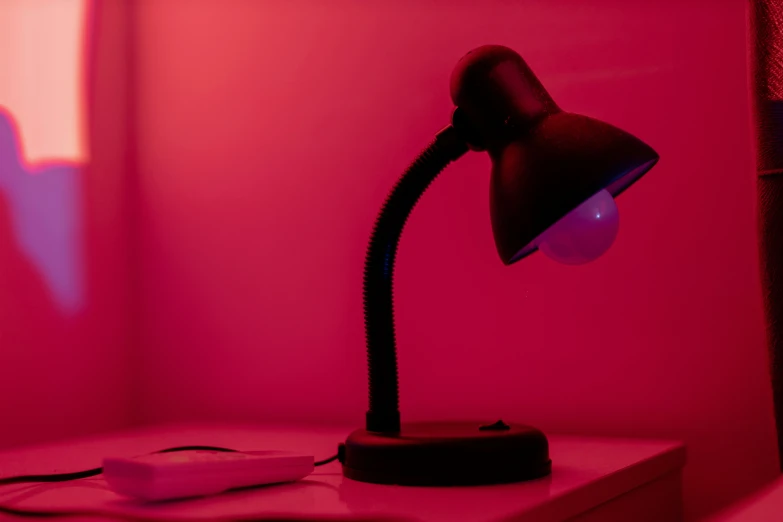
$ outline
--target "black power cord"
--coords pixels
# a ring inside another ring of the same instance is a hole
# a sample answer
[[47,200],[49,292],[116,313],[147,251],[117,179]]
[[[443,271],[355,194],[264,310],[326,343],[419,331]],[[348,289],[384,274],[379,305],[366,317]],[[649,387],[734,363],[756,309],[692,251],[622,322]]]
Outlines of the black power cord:
[[[19,509],[0,505],[0,513],[12,516],[32,518],[79,517],[107,517],[128,520],[151,520],[151,518],[135,515],[128,515],[102,512],[98,511],[55,511]],[[0,478],[0,486],[25,483],[53,483],[69,481],[87,478],[99,475],[103,472],[102,466],[82,471],[68,473],[27,475]],[[190,451],[240,452],[238,450],[214,446],[192,445],[167,448],[153,452],[154,454]],[[339,455],[335,455],[326,459],[314,462],[315,467],[321,466],[337,460]],[[247,521],[252,520],[265,520],[261,518],[243,518],[235,520]],[[214,519],[228,522],[232,519]]]
[[[0,478],[0,486],[23,483],[51,483],[75,480],[92,477],[100,474],[104,471],[102,467],[77,472],[53,474],[24,475],[4,478]],[[219,447],[207,446],[181,446],[160,450],[152,453],[166,453],[184,451],[196,451],[200,450],[205,451],[232,452],[236,452],[237,450]]]
[[338,459],[340,454],[336,454],[326,459],[319,461],[315,461],[313,466],[317,467],[328,464]]

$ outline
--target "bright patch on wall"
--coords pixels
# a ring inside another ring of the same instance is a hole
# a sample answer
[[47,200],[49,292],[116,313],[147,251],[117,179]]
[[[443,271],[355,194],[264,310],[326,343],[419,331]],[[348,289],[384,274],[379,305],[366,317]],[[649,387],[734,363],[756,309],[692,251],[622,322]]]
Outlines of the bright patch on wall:
[[0,4],[0,139],[0,200],[11,218],[12,230],[21,254],[35,267],[47,286],[54,302],[63,312],[73,313],[83,305],[84,293],[81,187],[81,168],[88,160],[84,91],[85,32],[88,6],[87,0],[3,0]]
[[0,6],[0,104],[12,111],[18,122],[26,159],[32,163],[46,159],[63,159],[70,162],[83,163],[88,159],[85,128],[84,91],[85,33],[88,2],[84,0],[2,0]]

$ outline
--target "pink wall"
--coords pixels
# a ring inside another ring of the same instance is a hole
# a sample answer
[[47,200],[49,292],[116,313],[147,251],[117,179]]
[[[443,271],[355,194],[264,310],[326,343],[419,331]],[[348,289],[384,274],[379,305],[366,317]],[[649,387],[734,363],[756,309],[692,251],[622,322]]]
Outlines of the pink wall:
[[[3,88],[0,92],[0,214],[0,420],[0,446],[27,443],[128,425],[131,395],[129,361],[128,209],[125,198],[127,141],[127,83],[128,17],[121,3],[103,3],[70,33],[63,27],[45,24],[57,18],[63,26],[83,1],[42,2],[32,9],[28,2],[4,2],[0,16],[18,17],[12,32],[4,32]],[[23,85],[13,65],[19,56],[24,57],[23,71],[52,81],[28,81]],[[81,65],[56,53],[71,44],[80,46]],[[72,79],[79,92],[62,98]],[[63,128],[66,115],[84,121]],[[85,135],[74,139],[81,127]]]
[[529,422],[550,431],[684,439],[689,445],[686,492],[690,514],[714,510],[777,474],[757,266],[751,144],[748,121],[744,2],[626,2],[361,2],[184,0],[163,2],[138,2],[138,103],[141,269],[140,319],[141,407],[144,419],[331,420],[361,425],[366,404],[361,299],[361,271],[365,246],[376,211],[396,177],[449,118],[448,78],[455,63],[468,49],[490,42],[515,47],[527,60],[562,107],[601,118],[639,135],[662,155],[658,167],[619,200],[621,227],[617,242],[603,259],[583,267],[564,267],[538,255],[510,268],[502,266],[494,250],[488,216],[488,157],[473,153],[446,171],[415,211],[400,248],[397,293],[403,419],[479,416]]

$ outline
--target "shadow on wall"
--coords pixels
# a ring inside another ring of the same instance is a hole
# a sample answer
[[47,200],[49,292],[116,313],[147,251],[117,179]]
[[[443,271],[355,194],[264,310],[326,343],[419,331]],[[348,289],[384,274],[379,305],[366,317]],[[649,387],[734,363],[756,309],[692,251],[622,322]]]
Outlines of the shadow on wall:
[[10,232],[20,252],[36,270],[48,291],[54,305],[64,314],[71,315],[80,311],[84,304],[84,285],[80,185],[80,166],[74,163],[63,162],[26,165],[16,126],[10,113],[0,106],[0,197],[8,208],[10,215]]

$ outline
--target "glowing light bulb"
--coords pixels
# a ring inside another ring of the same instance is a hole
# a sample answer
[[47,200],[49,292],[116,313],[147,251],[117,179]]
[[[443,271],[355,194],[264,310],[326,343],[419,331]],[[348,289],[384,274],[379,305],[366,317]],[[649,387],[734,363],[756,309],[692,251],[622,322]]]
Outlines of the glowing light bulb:
[[539,243],[539,249],[550,258],[561,263],[572,265],[582,264],[595,260],[608,250],[616,238],[619,228],[619,213],[613,198],[608,191],[602,190],[584,202],[554,224],[541,235]]

